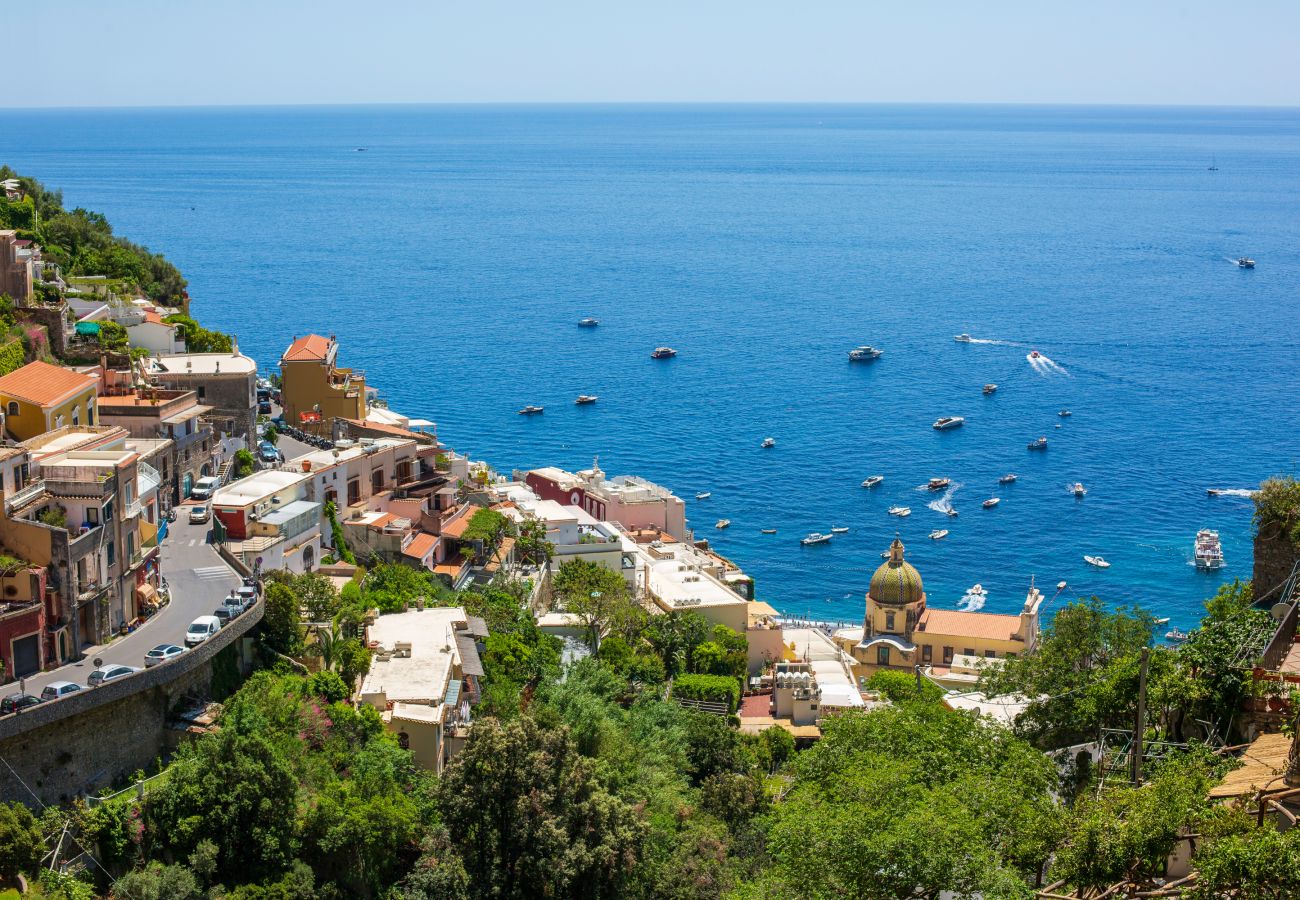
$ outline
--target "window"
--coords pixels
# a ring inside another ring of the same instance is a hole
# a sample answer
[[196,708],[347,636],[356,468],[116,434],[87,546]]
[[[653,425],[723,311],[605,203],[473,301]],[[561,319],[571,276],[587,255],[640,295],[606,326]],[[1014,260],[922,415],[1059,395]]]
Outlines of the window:
[[92,426],[95,424],[95,412],[94,403],[93,400],[87,402],[87,425]]
[[106,553],[107,565],[112,566],[115,561],[115,544],[112,540],[106,543]]
[[964,654],[968,656],[975,656],[976,654],[974,648],[965,648],[963,651]]
[[932,662],[932,646],[927,644],[922,647],[922,661],[927,664]]
[[126,539],[127,558],[129,559],[134,556],[135,544],[135,532],[128,532]]
[[890,647],[886,645],[880,645],[877,650],[877,664],[883,666],[888,666],[890,663]]
[[204,400],[206,392],[205,388],[202,384],[197,387],[197,396],[200,401]]
[[382,491],[384,486],[384,473],[382,469],[375,469],[372,473],[372,491],[377,492]]
[[954,648],[950,646],[945,646],[943,649],[943,664],[949,664],[952,662],[954,654]]
[[86,508],[86,521],[92,525],[97,525],[99,520],[99,508],[91,506]]
[[72,426],[80,426],[80,408],[74,407],[72,411]]
[[15,401],[10,401],[7,405],[7,415],[11,417],[15,417],[20,415],[20,409],[19,404]]
[[986,650],[984,654],[985,658],[996,658],[996,651],[992,650]]
[[1013,652],[1007,652],[1004,656],[1008,659],[1013,659],[1017,657],[1017,654]]
[[895,612],[891,611],[886,611],[886,623],[885,627],[887,631],[893,632],[895,629]]
[[354,478],[348,481],[347,494],[347,504],[351,506],[360,502],[360,491],[359,478]]

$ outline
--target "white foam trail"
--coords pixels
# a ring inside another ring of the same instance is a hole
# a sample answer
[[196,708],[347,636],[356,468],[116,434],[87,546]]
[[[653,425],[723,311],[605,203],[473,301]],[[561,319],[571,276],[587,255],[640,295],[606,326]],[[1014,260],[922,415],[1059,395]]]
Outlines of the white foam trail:
[[954,494],[962,485],[961,483],[952,483],[940,497],[933,501],[927,504],[928,508],[937,512],[945,514],[952,508],[952,498]]
[[1069,376],[1068,371],[1063,367],[1054,361],[1042,355],[1035,357],[1031,354],[1026,355],[1026,360],[1037,373],[1045,377],[1052,375],[1060,375]]
[[1218,496],[1228,496],[1248,498],[1253,498],[1256,491],[1249,489],[1218,489]]
[[971,338],[969,343],[987,345],[1010,346],[1018,346],[1018,342],[994,339],[989,339]]
[[968,593],[961,598],[958,602],[958,607],[960,611],[969,612],[975,612],[980,610],[984,607],[986,600],[986,596],[974,595]]

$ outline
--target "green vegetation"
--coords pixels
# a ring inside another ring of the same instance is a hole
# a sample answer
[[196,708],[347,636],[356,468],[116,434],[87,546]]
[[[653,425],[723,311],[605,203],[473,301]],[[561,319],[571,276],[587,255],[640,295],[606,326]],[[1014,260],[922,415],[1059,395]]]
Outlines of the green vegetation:
[[740,686],[735,678],[718,675],[696,674],[686,674],[676,677],[673,686],[674,696],[686,699],[726,704],[728,713],[734,713],[739,705],[740,695]]
[[201,326],[192,318],[184,314],[176,314],[166,317],[166,322],[177,326],[177,333],[184,340],[187,352],[202,353],[216,352],[228,353],[233,351],[233,340],[230,335],[206,329]]
[[236,451],[233,460],[233,478],[238,479],[247,477],[255,472],[256,462],[252,453],[247,448],[242,448]]
[[10,340],[0,345],[0,375],[5,375],[23,366],[26,361],[26,352],[22,340]]
[[475,556],[482,561],[492,560],[506,537],[515,535],[515,528],[510,519],[500,512],[490,509],[479,509],[474,512],[462,535],[462,542],[476,545],[479,549]]
[[1294,542],[1300,542],[1300,480],[1290,477],[1279,476],[1264,481],[1258,491],[1254,494],[1255,510],[1254,518],[1256,526],[1262,531],[1268,528],[1275,528]]
[[324,506],[324,511],[331,530],[331,539],[335,552],[342,561],[351,564],[356,564],[355,556],[348,547],[343,530],[337,516],[337,505],[333,500],[327,500]]
[[37,516],[38,521],[48,526],[55,528],[66,528],[67,524],[66,510],[62,506],[56,505],[51,505],[40,511]]
[[548,540],[545,522],[530,518],[519,526],[516,548],[522,564],[543,567],[550,565],[554,552],[554,545]]
[[99,322],[98,340],[101,349],[109,353],[123,354],[127,352],[129,343],[128,333],[125,327],[118,323],[110,321]]

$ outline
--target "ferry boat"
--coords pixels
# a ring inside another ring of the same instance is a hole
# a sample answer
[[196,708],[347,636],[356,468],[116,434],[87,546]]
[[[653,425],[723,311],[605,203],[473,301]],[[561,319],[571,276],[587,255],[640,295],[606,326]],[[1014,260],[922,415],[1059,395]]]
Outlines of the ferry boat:
[[1111,564],[1100,556],[1086,555],[1083,558],[1086,563],[1095,567],[1103,569],[1109,568]]
[[868,361],[876,359],[882,355],[883,351],[868,345],[861,345],[849,351],[848,356],[851,361]]
[[994,383],[988,383],[983,386],[983,394],[988,395],[995,393],[998,389],[998,385]]
[[1043,450],[1047,449],[1048,442],[1046,436],[1040,436],[1040,437],[1028,443],[1026,447],[1030,450]]
[[544,413],[544,406],[528,405],[518,411],[519,415],[534,415]]
[[774,438],[770,437],[767,437],[762,441],[761,446],[763,448],[770,448],[775,446],[776,442]]
[[579,320],[578,325],[581,327],[594,327],[598,325],[600,320],[590,317]]
[[1180,643],[1184,642],[1189,638],[1189,634],[1175,627],[1166,633],[1165,636],[1166,640],[1172,643]]
[[934,422],[932,427],[937,430],[944,430],[959,427],[964,424],[964,418],[959,416],[945,416],[939,418]]
[[699,500],[703,500],[707,499],[711,497],[711,492],[707,491],[699,492],[695,495],[695,499]]
[[1080,498],[1086,495],[1087,491],[1081,482],[1075,482],[1069,489],[1074,496]]
[[1251,258],[1243,256],[1236,260],[1236,264],[1239,268],[1248,269],[1254,269],[1256,264],[1255,261]]
[[946,537],[950,532],[946,529],[940,529],[932,531],[929,535],[929,538],[933,540],[940,540]]
[[996,507],[1000,502],[1000,498],[995,497],[984,500],[982,503],[982,508],[989,509]]
[[714,527],[720,530],[728,528],[731,524],[731,520],[725,518],[719,520]]
[[936,477],[930,479],[927,485],[928,490],[933,491],[943,490],[949,486],[951,482],[949,478],[943,477]]
[[999,484],[1005,485],[1015,483],[1018,476],[1014,473],[1008,473],[999,478]]
[[1072,416],[1072,412],[1068,409],[1063,409],[1058,412],[1058,416],[1062,418],[1067,418]]
[[831,527],[831,534],[840,534],[847,533],[850,529],[847,527],[840,526],[838,527]]
[[588,395],[584,394],[578,396],[575,401],[575,405],[585,405],[594,403],[599,399],[597,395]]
[[657,347],[651,354],[652,359],[666,359],[674,357],[677,355],[677,351],[673,348],[664,346],[665,347]]
[[888,513],[895,516],[904,517],[909,516],[911,512],[910,508],[905,506],[894,506],[889,509]]
[[805,546],[826,543],[832,539],[832,534],[823,534],[819,532],[813,532],[801,540],[800,543]]
[[880,475],[873,475],[865,479],[861,484],[862,487],[867,488],[872,488],[884,481],[884,477]]
[[1224,567],[1224,558],[1218,532],[1210,529],[1202,529],[1196,534],[1194,554],[1196,568],[1208,570],[1214,570]]
[[966,333],[962,333],[954,337],[955,341],[964,343],[968,343],[972,342],[972,337]]

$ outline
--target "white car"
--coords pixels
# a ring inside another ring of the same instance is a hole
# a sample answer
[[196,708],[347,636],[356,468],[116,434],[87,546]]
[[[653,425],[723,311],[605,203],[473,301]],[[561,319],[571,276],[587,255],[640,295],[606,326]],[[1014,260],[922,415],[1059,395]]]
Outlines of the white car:
[[221,622],[216,616],[208,615],[199,617],[191,623],[186,632],[184,642],[187,648],[191,648],[200,644],[219,631],[221,627]]
[[172,659],[184,653],[185,648],[172,644],[160,644],[147,652],[144,659],[145,667],[149,668]]
[[67,681],[55,681],[45,686],[40,695],[43,701],[57,700],[67,695],[81,690],[82,686],[76,683]]
[[87,681],[88,687],[96,687],[106,682],[129,676],[141,671],[141,668],[117,664],[110,664],[91,673]]

